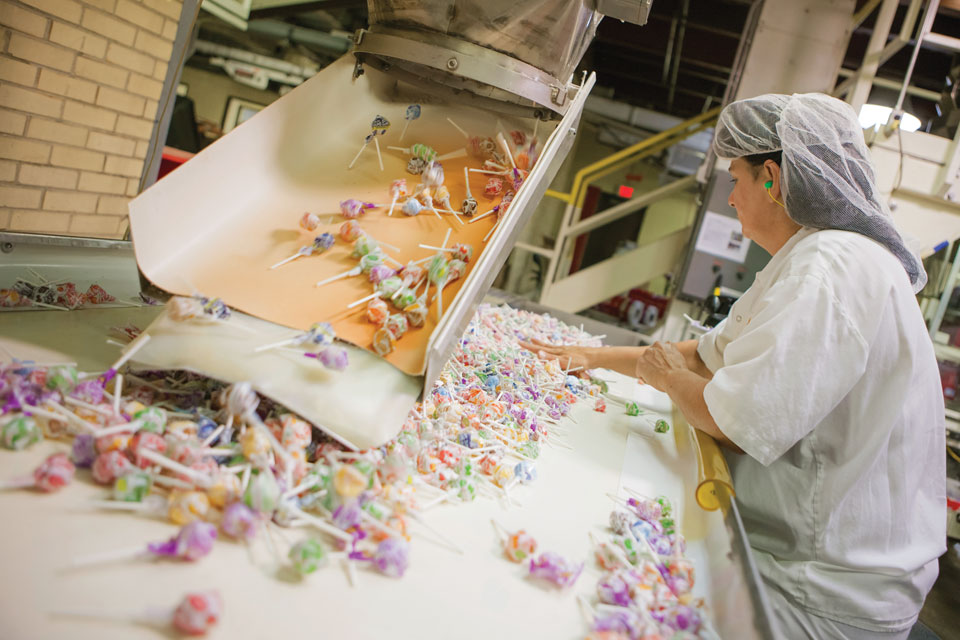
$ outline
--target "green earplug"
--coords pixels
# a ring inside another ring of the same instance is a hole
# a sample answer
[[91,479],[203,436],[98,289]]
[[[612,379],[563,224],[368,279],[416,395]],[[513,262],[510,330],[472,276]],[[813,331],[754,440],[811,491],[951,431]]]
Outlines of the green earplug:
[[767,181],[764,185],[765,188],[767,189],[771,189],[773,185],[773,182],[771,181]]

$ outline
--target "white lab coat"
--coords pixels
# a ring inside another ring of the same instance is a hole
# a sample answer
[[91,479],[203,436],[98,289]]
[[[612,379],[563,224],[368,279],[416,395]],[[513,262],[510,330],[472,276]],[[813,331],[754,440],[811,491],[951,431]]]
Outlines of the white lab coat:
[[795,605],[814,615],[872,631],[897,631],[911,627],[938,573],[937,557],[945,551],[945,446],[943,397],[934,352],[908,278],[899,261],[885,247],[855,232],[804,228],[796,233],[757,276],[754,284],[733,306],[727,319],[699,340],[698,352],[714,376],[703,391],[706,404],[721,431],[748,455],[728,454],[735,490],[758,567],[765,580],[778,586]]

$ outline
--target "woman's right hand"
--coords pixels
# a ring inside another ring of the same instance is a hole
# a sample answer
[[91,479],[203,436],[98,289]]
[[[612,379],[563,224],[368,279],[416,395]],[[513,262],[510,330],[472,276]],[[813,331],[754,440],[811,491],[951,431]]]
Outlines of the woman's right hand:
[[592,355],[597,349],[593,347],[566,345],[556,345],[534,339],[530,342],[520,341],[520,346],[532,352],[542,359],[553,359],[558,360],[560,365],[564,370],[577,369],[583,371],[596,367],[592,362]]

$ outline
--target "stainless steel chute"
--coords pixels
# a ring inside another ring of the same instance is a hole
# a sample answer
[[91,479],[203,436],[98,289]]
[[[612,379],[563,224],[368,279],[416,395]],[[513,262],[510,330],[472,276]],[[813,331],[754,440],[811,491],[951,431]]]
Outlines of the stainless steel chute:
[[369,0],[370,28],[357,33],[355,53],[360,73],[365,63],[387,72],[395,77],[444,96],[456,95],[478,107],[530,117],[562,117],[569,105],[569,84],[575,69],[593,38],[602,15],[597,6],[615,13],[617,18],[645,22],[652,0],[619,0],[612,2],[588,0]]

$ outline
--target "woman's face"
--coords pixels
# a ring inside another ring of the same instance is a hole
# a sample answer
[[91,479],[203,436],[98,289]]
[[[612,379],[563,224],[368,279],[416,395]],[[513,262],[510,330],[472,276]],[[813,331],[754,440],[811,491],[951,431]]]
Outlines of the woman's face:
[[728,204],[735,209],[742,226],[744,236],[758,242],[763,234],[764,229],[771,220],[770,211],[770,206],[773,202],[768,195],[764,185],[764,172],[761,167],[754,168],[742,158],[732,159],[729,170],[734,183],[734,187],[728,200]]

